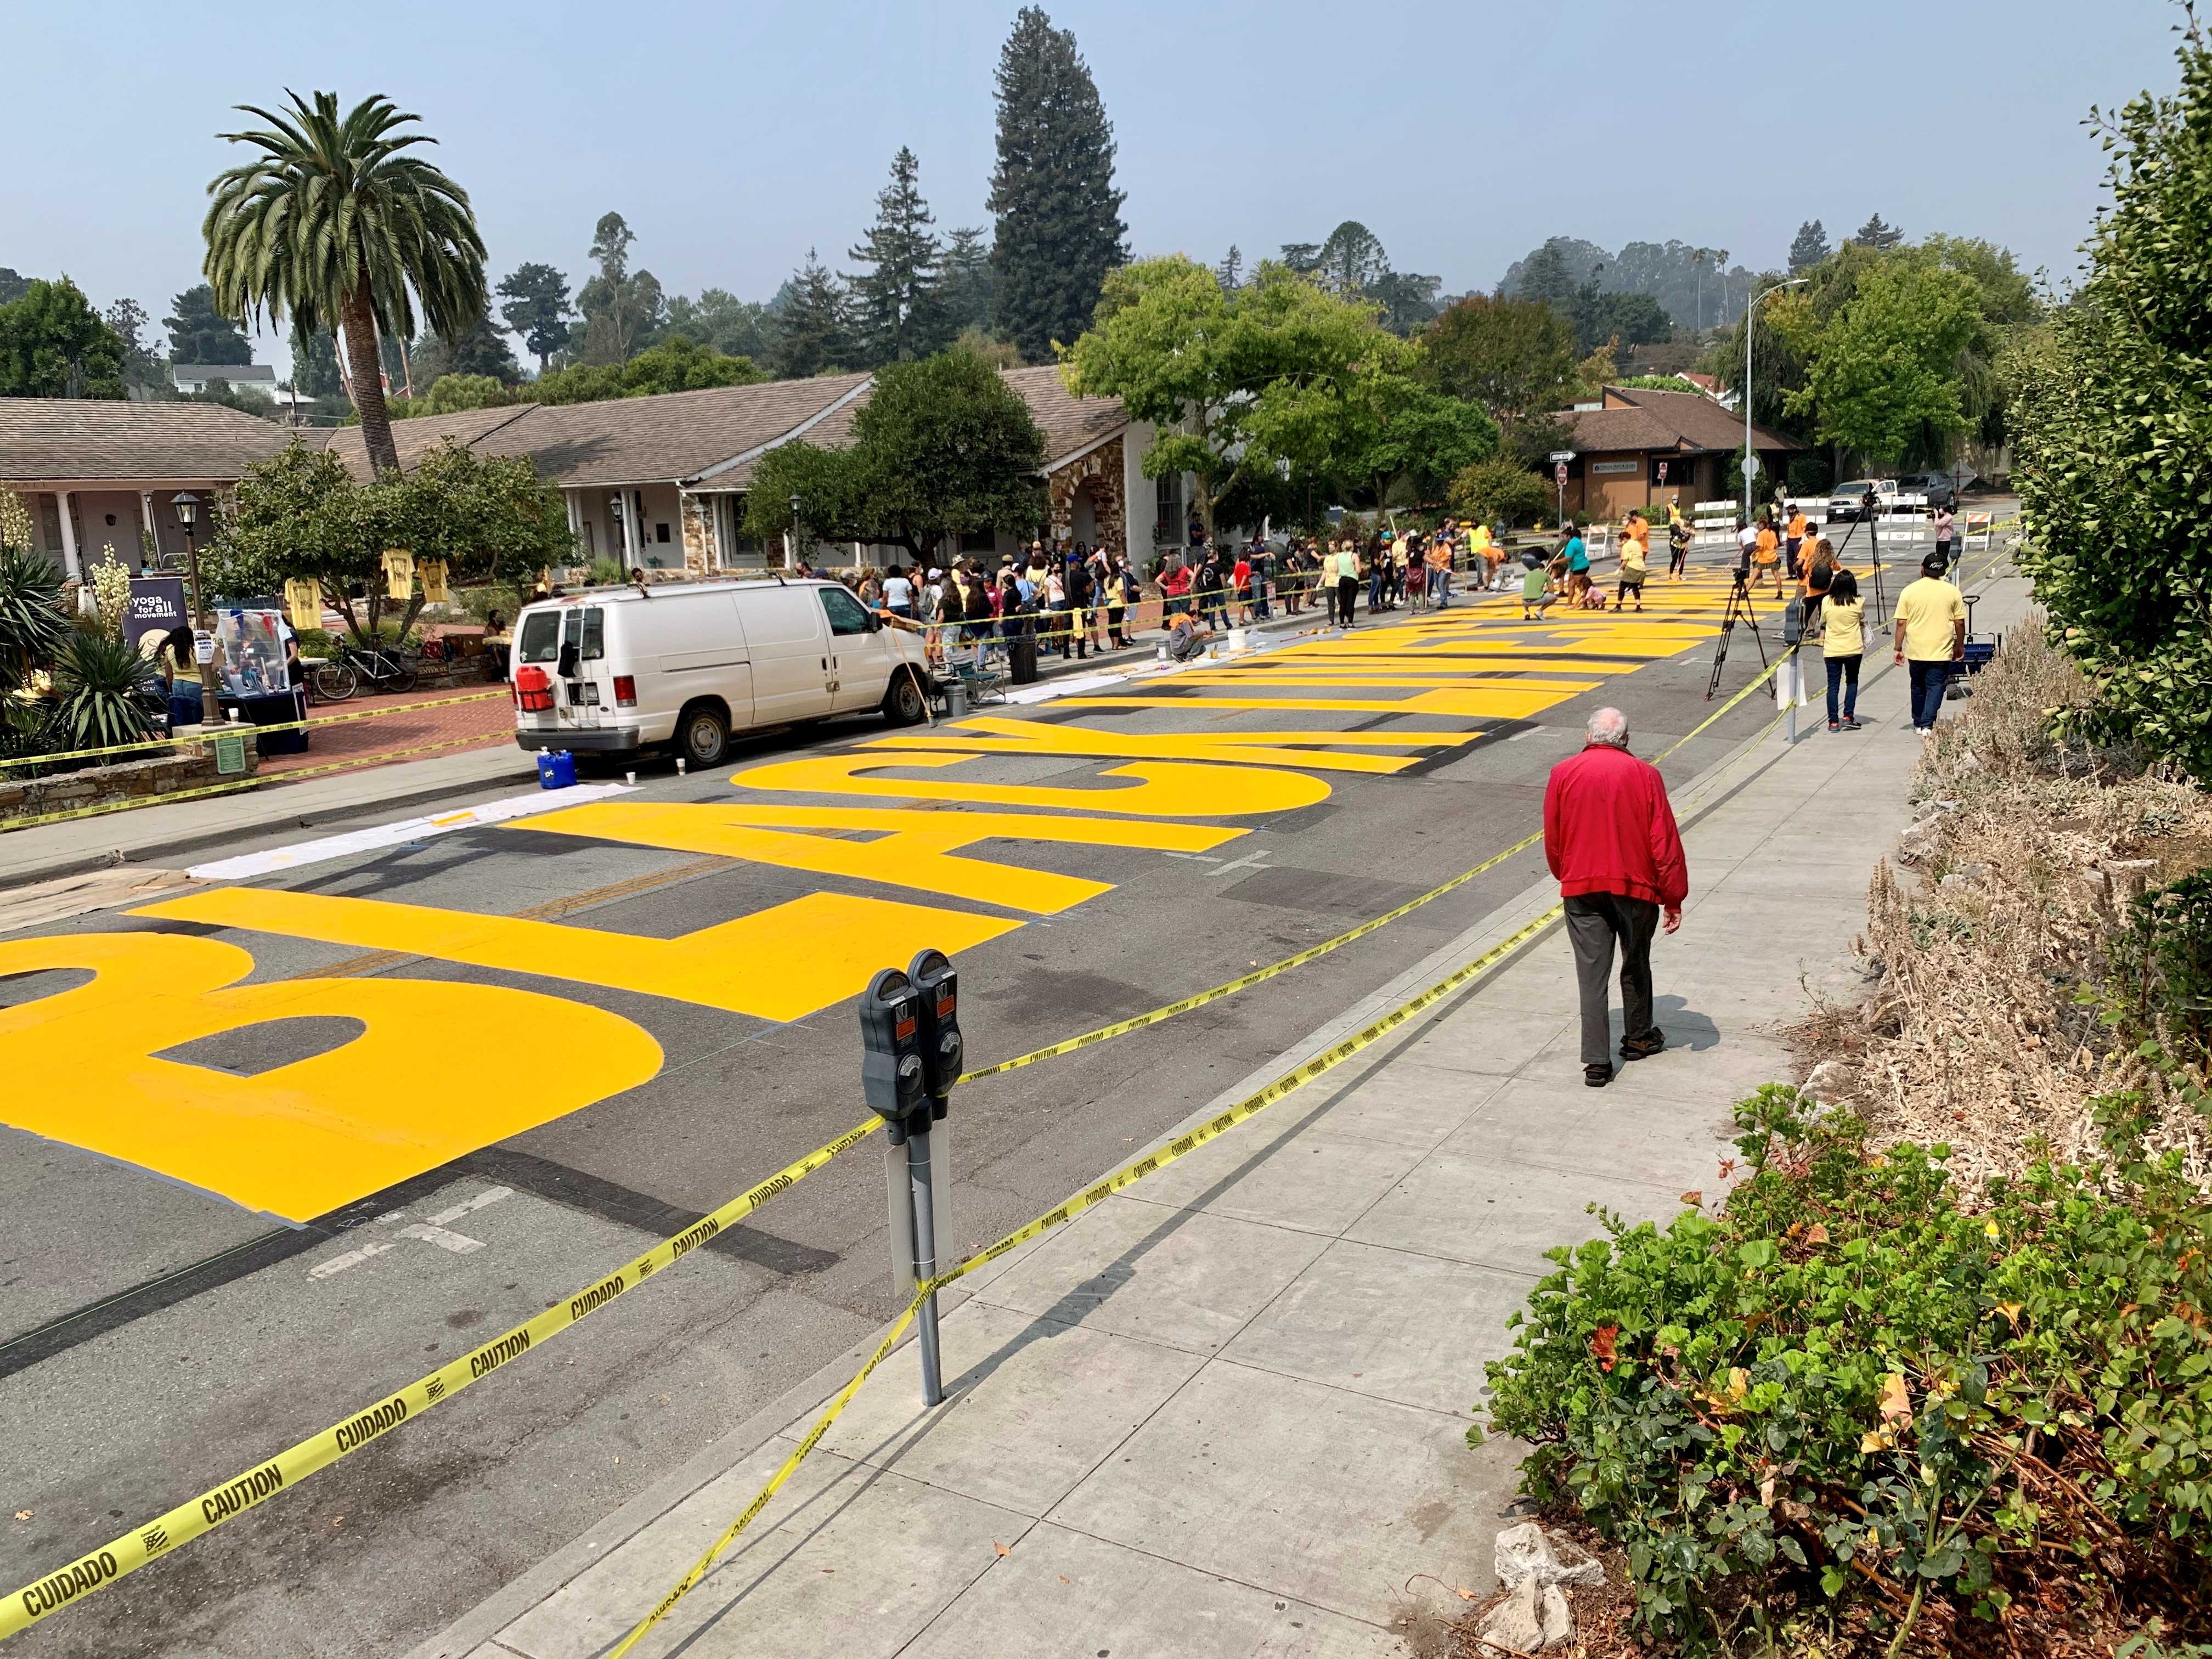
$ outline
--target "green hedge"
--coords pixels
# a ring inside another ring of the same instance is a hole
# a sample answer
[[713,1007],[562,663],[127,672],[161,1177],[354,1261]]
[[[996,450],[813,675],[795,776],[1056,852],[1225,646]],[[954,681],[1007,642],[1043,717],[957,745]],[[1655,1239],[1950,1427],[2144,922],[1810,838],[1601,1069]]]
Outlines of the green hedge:
[[[1523,1486],[1540,1501],[1571,1504],[1627,1553],[1641,1626],[1697,1653],[1805,1620],[1876,1636],[1928,1614],[1966,1623],[1997,1618],[2016,1596],[2092,1602],[2106,1616],[2161,1612],[2201,1638],[2212,1510],[2212,1279],[2203,1252],[2210,1211],[2173,1160],[2126,1159],[2124,1184],[2098,1172],[2043,1166],[1970,1212],[1947,1179],[1943,1146],[1868,1152],[1862,1124],[1846,1114],[1814,1118],[1796,1090],[1769,1085],[1736,1109],[1751,1175],[1717,1214],[1690,1210],[1663,1228],[1605,1221],[1608,1237],[1552,1253],[1560,1267],[1536,1287],[1510,1357],[1490,1364],[1492,1428],[1534,1442]],[[2135,1100],[2105,1103],[2116,1148],[2140,1130]]]

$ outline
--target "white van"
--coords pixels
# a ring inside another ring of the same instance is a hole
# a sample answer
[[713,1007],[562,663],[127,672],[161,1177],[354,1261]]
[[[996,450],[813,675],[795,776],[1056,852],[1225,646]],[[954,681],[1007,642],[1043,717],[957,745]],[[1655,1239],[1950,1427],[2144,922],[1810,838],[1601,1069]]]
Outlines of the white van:
[[849,713],[879,711],[895,725],[921,721],[934,689],[919,635],[885,625],[840,583],[813,580],[770,580],[599,588],[527,605],[516,618],[511,668],[518,744],[524,749],[621,753],[666,746],[696,766],[719,763],[732,733]]

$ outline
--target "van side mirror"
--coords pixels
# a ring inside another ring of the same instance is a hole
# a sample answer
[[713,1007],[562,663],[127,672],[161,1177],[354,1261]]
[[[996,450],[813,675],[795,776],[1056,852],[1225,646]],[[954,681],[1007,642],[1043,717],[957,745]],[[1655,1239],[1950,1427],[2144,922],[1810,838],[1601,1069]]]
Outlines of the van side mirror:
[[884,625],[881,615],[872,610],[866,613],[866,626],[867,632],[873,633],[881,631]]
[[562,678],[574,678],[579,670],[579,646],[573,641],[561,645],[556,665],[557,673]]

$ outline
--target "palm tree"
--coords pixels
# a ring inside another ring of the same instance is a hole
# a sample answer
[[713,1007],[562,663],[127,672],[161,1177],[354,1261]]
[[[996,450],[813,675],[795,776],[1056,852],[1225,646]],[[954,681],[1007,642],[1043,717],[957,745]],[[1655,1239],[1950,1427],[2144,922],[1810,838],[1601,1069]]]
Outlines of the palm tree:
[[419,119],[381,95],[368,97],[341,118],[336,94],[317,92],[312,106],[288,90],[290,109],[281,116],[254,106],[237,106],[269,124],[269,130],[218,135],[261,150],[256,160],[222,173],[208,185],[212,202],[202,227],[208,250],[204,269],[222,310],[240,322],[265,316],[273,325],[289,315],[304,334],[325,326],[342,335],[351,371],[348,379],[370,463],[379,472],[398,465],[380,380],[378,331],[404,340],[416,333],[415,296],[429,326],[449,339],[465,334],[487,311],[484,250],[465,191],[431,163],[400,152],[435,139],[397,130]]

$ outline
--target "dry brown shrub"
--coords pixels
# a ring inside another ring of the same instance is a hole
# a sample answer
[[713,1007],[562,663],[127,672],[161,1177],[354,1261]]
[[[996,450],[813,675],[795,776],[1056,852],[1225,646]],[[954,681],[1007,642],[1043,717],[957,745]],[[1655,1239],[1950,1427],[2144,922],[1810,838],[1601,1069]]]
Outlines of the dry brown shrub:
[[2124,751],[2087,749],[2053,735],[2063,711],[2086,706],[2091,691],[2070,661],[2045,643],[2040,613],[2031,612],[1924,753],[1913,791],[1921,815],[1870,882],[1869,927],[1861,943],[1875,986],[1862,1006],[1820,1006],[1791,1035],[1807,1066],[1836,1062],[1819,1077],[1816,1093],[1848,1101],[1873,1123],[1879,1141],[1948,1142],[1955,1173],[1970,1188],[2019,1171],[2039,1157],[2091,1162],[2100,1149],[2090,1103],[2103,1093],[2139,1088],[2160,1107],[2154,1145],[2179,1148],[2200,1182],[2207,1170],[2206,1124],[2105,1026],[2081,992],[2104,978],[2106,947],[2131,892],[2212,862],[2212,801],[2192,785],[2152,774]]

